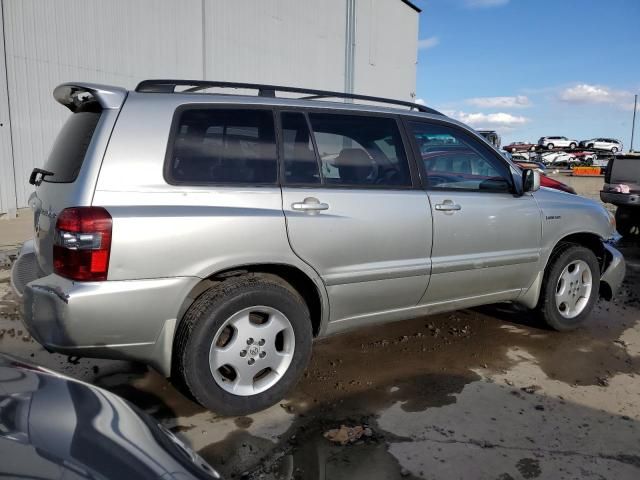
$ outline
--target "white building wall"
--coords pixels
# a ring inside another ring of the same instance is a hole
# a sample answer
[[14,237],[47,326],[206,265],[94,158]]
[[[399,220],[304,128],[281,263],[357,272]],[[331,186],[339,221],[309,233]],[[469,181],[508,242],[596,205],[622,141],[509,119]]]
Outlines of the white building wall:
[[356,44],[354,76],[355,92],[377,96],[412,101],[416,90],[417,47],[419,20],[417,11],[397,0],[356,0]]
[[235,0],[231,9],[226,1],[207,1],[206,6],[206,40],[205,45],[207,78],[270,84],[276,84],[342,91],[344,79],[345,24],[344,20],[345,0],[302,1],[298,0]]
[[[4,134],[8,129],[0,126],[0,214],[16,206],[25,207],[32,188],[26,181],[32,169],[42,165],[68,111],[52,99],[52,90],[58,84],[69,81],[83,81],[116,85],[132,88],[143,78],[191,78],[279,84],[342,91],[345,87],[346,10],[349,2],[355,2],[354,92],[406,99],[415,88],[415,60],[417,49],[417,12],[400,0],[115,0],[0,0],[4,13],[4,31],[12,148]],[[7,100],[0,77],[0,124]],[[13,192],[12,165],[15,165],[16,191]]]
[[69,113],[67,109],[53,101],[52,92],[56,85],[70,80],[112,84],[133,88],[139,79],[155,77],[202,77],[202,39],[201,0],[183,0],[176,2],[169,0],[2,0],[4,12],[4,28],[12,127],[13,150],[17,181],[17,200],[20,207],[26,206],[32,188],[26,181],[32,169],[43,164],[58,131]]
[[11,142],[11,128],[9,120],[9,110],[7,86],[6,81],[7,75],[4,52],[4,35],[1,14],[2,10],[0,8],[0,213],[13,211],[16,207],[15,186],[15,180],[13,166],[13,160]]

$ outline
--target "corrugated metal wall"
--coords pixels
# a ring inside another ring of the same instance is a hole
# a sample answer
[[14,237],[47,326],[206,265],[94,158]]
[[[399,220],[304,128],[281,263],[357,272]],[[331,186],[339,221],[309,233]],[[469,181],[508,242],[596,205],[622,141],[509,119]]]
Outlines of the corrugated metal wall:
[[[26,206],[31,189],[26,180],[33,167],[41,166],[68,111],[52,100],[51,93],[55,86],[66,81],[85,81],[118,85],[131,88],[144,78],[201,78],[292,85],[343,91],[345,84],[345,56],[347,0],[234,0],[47,0],[1,0],[4,13],[4,31],[13,152],[3,133],[9,129],[0,126],[0,214],[9,208]],[[399,0],[356,0],[354,72],[354,92],[408,99],[415,86],[418,13]],[[7,101],[0,78],[0,119]],[[15,165],[16,189],[13,193],[11,165]]]
[[208,1],[205,8],[206,52],[206,78],[221,78],[231,81],[242,81],[303,86],[342,91],[344,78],[345,24],[345,0],[324,0],[320,2],[293,0],[264,0],[257,2],[249,0],[238,0],[233,2],[233,8],[229,8],[229,3],[222,1]]
[[417,47],[419,21],[417,12],[400,1],[378,0],[356,0],[356,27],[355,82],[355,90],[367,94],[412,101],[411,93],[415,93],[416,81]]
[[74,80],[121,85],[132,88],[138,80],[147,77],[202,77],[202,42],[201,1],[197,0],[174,2],[170,0],[106,0],[2,0],[4,8],[4,21],[14,160],[16,172],[18,207],[26,206],[31,187],[26,180],[33,167],[42,165],[59,129],[70,112],[52,100],[52,91],[55,86],[66,81]]
[[7,87],[6,81],[7,77],[4,50],[4,35],[2,17],[2,4],[0,4],[0,213],[12,211],[16,209],[15,184],[11,139],[11,128],[9,120],[9,109]]

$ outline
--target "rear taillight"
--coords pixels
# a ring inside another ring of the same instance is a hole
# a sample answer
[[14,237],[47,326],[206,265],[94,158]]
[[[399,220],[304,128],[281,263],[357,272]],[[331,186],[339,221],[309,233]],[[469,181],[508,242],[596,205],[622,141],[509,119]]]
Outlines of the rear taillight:
[[59,214],[56,225],[53,252],[53,259],[54,271],[61,276],[74,280],[83,281],[102,281],[107,279],[112,233],[112,217],[103,207],[75,207],[65,209]]

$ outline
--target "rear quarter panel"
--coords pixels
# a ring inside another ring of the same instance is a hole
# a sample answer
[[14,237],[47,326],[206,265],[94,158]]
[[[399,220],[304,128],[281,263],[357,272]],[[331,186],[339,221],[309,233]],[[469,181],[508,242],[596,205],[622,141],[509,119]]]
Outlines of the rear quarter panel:
[[[207,277],[214,273],[228,268],[257,263],[279,263],[296,266],[313,278],[318,275],[291,251],[287,238],[280,187],[170,186],[163,177],[163,167],[171,123],[175,109],[185,100],[162,94],[137,94],[132,92],[124,106],[115,128],[104,159],[93,201],[94,205],[104,206],[113,217],[113,237],[108,280],[120,280],[182,276]],[[202,96],[195,96],[194,103],[203,104]]]

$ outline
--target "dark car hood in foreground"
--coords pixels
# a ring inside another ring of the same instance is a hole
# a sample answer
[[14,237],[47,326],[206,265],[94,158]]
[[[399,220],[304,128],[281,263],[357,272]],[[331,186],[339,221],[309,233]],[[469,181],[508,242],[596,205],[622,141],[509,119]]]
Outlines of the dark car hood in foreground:
[[178,439],[147,415],[138,411],[123,399],[106,391],[4,355],[0,354],[0,477],[51,479],[210,479],[219,477],[208,465]]

